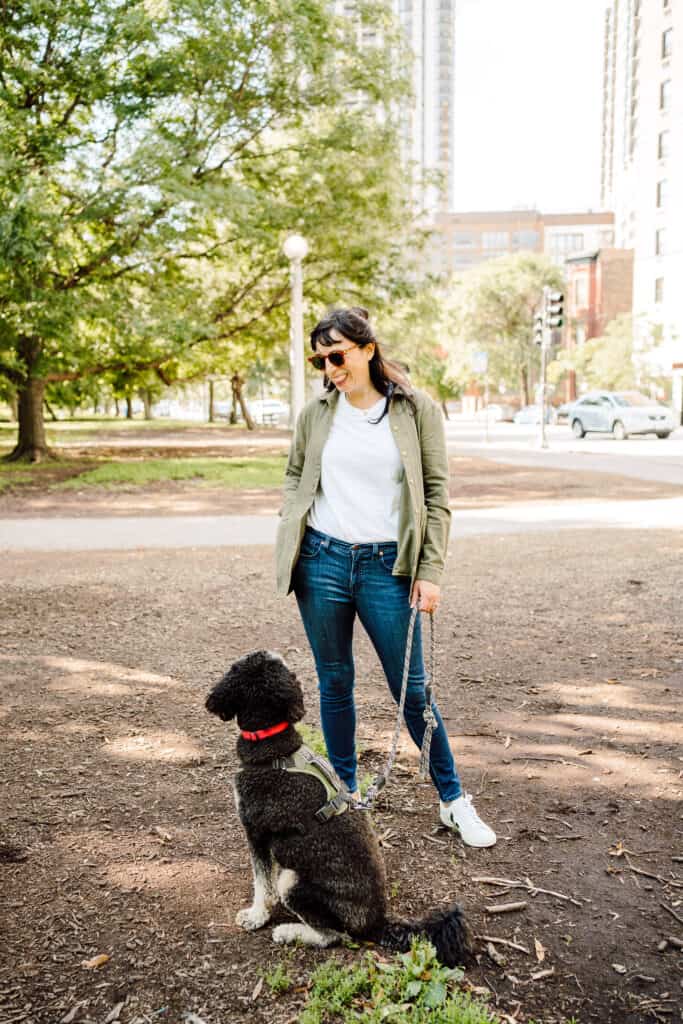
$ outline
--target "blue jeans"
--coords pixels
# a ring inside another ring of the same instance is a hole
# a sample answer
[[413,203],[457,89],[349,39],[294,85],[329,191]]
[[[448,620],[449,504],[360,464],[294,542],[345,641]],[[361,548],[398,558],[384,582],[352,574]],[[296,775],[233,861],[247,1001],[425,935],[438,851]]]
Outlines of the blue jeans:
[[[354,668],[352,641],[354,621],[357,613],[379,657],[394,700],[399,702],[407,635],[410,616],[410,581],[408,577],[391,575],[397,552],[396,542],[351,545],[307,527],[293,577],[294,589],[300,612],[315,661],[319,683],[322,728],[330,760],[338,774],[352,792],[357,789],[357,766],[355,742]],[[411,738],[420,748],[424,734],[425,680],[419,615],[415,626],[404,715]],[[446,731],[437,707],[433,705],[437,721],[431,742],[430,774],[441,799],[448,802],[459,797],[462,791]]]

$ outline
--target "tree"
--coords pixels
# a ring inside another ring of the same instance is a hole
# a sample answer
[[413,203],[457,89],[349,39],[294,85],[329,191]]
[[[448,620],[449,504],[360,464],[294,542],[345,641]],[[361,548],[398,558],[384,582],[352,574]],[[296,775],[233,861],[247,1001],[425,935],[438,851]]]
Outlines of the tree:
[[488,352],[489,377],[518,389],[521,405],[530,404],[530,370],[538,361],[538,349],[533,342],[533,313],[541,303],[543,286],[562,288],[562,272],[541,255],[530,253],[520,253],[489,261],[455,279],[453,283],[453,304],[455,312],[454,332],[460,343],[456,349],[461,366],[463,346]]
[[307,267],[307,289],[314,301],[329,302],[339,290],[350,293],[392,288],[401,262],[408,209],[391,106],[406,88],[406,73],[394,59],[397,43],[385,3],[359,4],[359,17],[382,28],[389,45],[358,53],[353,23],[333,15],[325,0],[97,0],[60,0],[53,4],[24,0],[0,9],[0,339],[0,374],[17,389],[19,440],[10,458],[40,459],[48,453],[41,414],[46,385],[106,374],[132,379],[151,371],[168,380],[196,358],[211,370],[212,354],[222,362],[232,352],[232,373],[243,369],[242,359],[282,316],[288,301],[287,267],[280,250],[286,232],[301,229],[314,243]]
[[631,315],[624,314],[612,320],[606,327],[604,335],[590,339],[571,350],[563,350],[548,368],[548,379],[555,384],[567,371],[575,371],[579,385],[588,390],[631,390],[650,385],[661,386],[662,381],[653,371],[649,370],[647,360],[643,358],[655,348],[658,340],[655,332],[638,346],[637,356],[634,350],[633,319]]

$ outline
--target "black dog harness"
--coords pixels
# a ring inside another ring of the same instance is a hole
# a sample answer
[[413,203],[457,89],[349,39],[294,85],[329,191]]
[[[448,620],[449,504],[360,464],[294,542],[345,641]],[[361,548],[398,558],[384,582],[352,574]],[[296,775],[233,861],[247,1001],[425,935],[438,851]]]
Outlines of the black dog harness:
[[291,755],[275,758],[272,763],[273,768],[312,776],[324,785],[327,798],[326,803],[315,812],[316,819],[323,823],[338,815],[344,813],[348,808],[351,797],[346,787],[339,778],[330,763],[323,757],[313,752],[307,745],[303,745]]

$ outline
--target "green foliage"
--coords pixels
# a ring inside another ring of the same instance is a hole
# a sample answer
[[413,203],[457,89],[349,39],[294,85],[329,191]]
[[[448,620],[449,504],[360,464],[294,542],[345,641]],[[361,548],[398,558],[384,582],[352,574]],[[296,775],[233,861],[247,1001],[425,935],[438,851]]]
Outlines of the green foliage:
[[462,970],[445,968],[437,961],[433,946],[426,941],[414,940],[410,953],[398,954],[388,963],[368,953],[355,967],[329,960],[315,971],[311,979],[312,985],[307,1003],[299,1018],[299,1024],[349,1024],[360,1021],[372,1024],[389,1021],[399,1024],[495,1024],[498,1020],[484,1005],[456,987],[463,977]]
[[518,388],[523,405],[529,400],[530,369],[539,363],[539,351],[533,342],[533,313],[540,303],[544,285],[562,288],[562,272],[542,256],[531,253],[520,253],[490,261],[452,280],[453,321],[454,357],[461,373],[463,366],[463,352],[486,351],[489,358],[489,379],[496,384],[502,382],[511,388]]
[[141,461],[123,460],[119,462],[107,462],[58,484],[59,489],[76,490],[92,486],[104,486],[113,487],[123,485],[143,486],[154,482],[194,480],[235,489],[279,487],[284,479],[285,456],[271,456],[246,459],[210,458],[160,458]]
[[264,981],[273,994],[280,995],[286,993],[293,987],[294,981],[288,972],[286,965],[281,962],[274,968],[263,975]]
[[39,2],[19,0],[0,11],[0,303],[0,375],[20,390],[32,379],[65,386],[60,401],[77,404],[81,394],[68,392],[73,381],[97,376],[118,394],[152,386],[151,373],[167,384],[225,371],[247,370],[257,357],[278,366],[288,331],[289,271],[280,247],[288,232],[300,230],[311,243],[304,282],[311,310],[335,301],[377,301],[401,286],[410,214],[408,190],[400,168],[395,104],[409,86],[408,64],[386,0],[357,3],[359,20],[382,31],[385,46],[359,50],[353,20],[334,15],[328,0],[126,0]]
[[322,731],[300,721],[295,727],[300,734],[304,743],[315,753],[323,757],[327,758],[327,751],[324,738]]
[[621,315],[608,324],[603,336],[590,339],[572,350],[563,350],[548,368],[548,379],[554,384],[568,371],[572,370],[576,373],[578,386],[586,389],[623,390],[632,390],[660,382],[639,357],[645,355],[655,347],[656,339],[652,337],[638,348],[638,356],[634,352],[633,321],[631,315]]

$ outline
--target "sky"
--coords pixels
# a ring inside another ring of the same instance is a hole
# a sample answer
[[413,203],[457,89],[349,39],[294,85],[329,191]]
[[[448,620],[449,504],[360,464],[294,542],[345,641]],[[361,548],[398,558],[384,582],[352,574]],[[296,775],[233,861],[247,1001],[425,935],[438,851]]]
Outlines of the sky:
[[602,93],[602,58],[605,0],[456,0],[455,209],[463,211],[534,207],[546,213],[599,209]]

